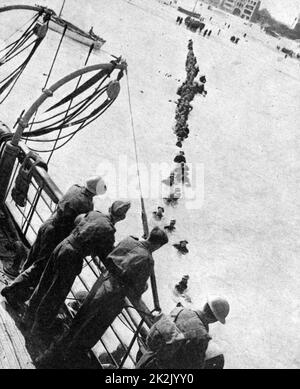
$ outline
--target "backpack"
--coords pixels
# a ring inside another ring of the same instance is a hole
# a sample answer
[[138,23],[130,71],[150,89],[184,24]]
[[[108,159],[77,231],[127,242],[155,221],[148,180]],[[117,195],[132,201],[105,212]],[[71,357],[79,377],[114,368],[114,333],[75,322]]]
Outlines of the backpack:
[[[27,198],[29,189],[33,175],[33,169],[37,166],[42,167],[46,172],[48,169],[47,164],[43,161],[37,153],[30,151],[26,156],[19,170],[18,176],[15,181],[15,185],[11,192],[12,197],[16,204],[23,208],[27,203]],[[30,161],[32,163],[30,166]]]
[[147,348],[156,353],[157,358],[161,360],[168,359],[172,358],[176,353],[182,346],[186,341],[186,339],[184,335],[176,325],[176,320],[178,316],[183,309],[180,309],[175,316],[168,316],[163,314],[159,320],[152,326],[149,332],[147,339]]
[[183,333],[176,324],[178,317],[186,308],[179,307],[172,311],[171,315],[163,315],[150,329],[147,339],[147,349],[154,353],[155,353],[157,359],[163,363],[172,360],[173,356],[177,358],[180,349],[185,350],[206,350],[209,340],[211,339],[205,328],[201,329],[196,325],[195,327],[196,317],[202,323],[201,319],[197,312],[193,311],[196,316],[194,318],[192,322],[188,321],[186,323],[186,327]]

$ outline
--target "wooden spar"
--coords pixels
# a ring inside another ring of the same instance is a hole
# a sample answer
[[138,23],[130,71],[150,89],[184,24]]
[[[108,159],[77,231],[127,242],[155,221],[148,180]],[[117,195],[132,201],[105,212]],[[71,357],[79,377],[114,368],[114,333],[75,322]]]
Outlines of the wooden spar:
[[73,72],[67,76],[64,77],[49,88],[44,91],[40,97],[35,101],[29,109],[20,120],[16,131],[13,136],[11,143],[14,146],[18,146],[20,140],[22,136],[24,129],[27,127],[30,120],[33,115],[39,108],[48,98],[53,96],[54,92],[56,91],[64,85],[77,78],[78,77],[93,71],[102,70],[109,70],[115,66],[116,69],[125,70],[128,64],[124,63],[115,65],[110,63],[108,64],[100,64],[88,66]]
[[56,15],[56,13],[51,9],[46,7],[38,6],[20,5],[10,5],[12,6],[8,6],[0,7],[0,13],[17,10],[23,10],[34,11],[39,12],[43,10],[52,14],[52,15]]

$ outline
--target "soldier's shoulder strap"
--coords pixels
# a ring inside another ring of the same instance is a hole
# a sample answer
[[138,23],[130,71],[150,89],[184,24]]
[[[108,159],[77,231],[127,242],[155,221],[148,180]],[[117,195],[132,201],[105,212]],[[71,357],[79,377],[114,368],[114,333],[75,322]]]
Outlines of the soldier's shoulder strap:
[[185,308],[183,307],[176,307],[170,314],[171,317],[174,322],[175,324],[180,314]]
[[130,238],[135,239],[133,240],[139,241],[139,238],[134,236],[130,235]]

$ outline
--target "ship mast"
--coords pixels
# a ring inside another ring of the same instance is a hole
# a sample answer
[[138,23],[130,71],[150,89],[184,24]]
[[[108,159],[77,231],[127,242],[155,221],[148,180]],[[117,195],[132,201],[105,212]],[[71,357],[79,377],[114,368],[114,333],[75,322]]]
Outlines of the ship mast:
[[194,7],[192,12],[194,13],[196,9],[198,2],[198,0],[196,0]]
[[59,13],[59,17],[63,16],[62,15],[63,10],[65,5],[66,0],[63,0],[63,3],[61,9]]

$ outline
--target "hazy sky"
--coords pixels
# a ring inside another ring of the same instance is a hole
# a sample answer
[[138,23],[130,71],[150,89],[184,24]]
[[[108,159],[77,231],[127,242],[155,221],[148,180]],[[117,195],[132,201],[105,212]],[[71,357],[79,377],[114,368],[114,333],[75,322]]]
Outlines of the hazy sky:
[[261,8],[267,8],[274,17],[280,21],[287,24],[291,24],[297,15],[299,15],[300,11],[300,0],[261,0],[262,6],[261,4]]

